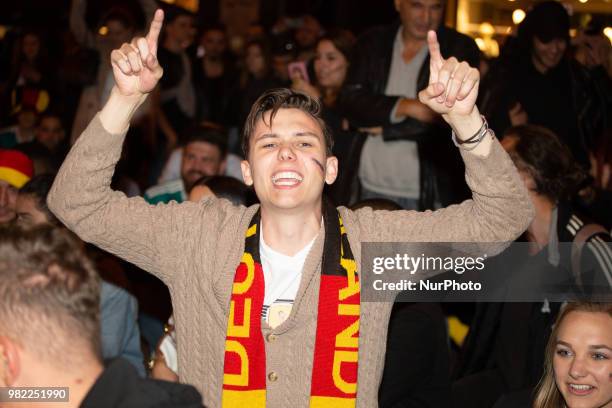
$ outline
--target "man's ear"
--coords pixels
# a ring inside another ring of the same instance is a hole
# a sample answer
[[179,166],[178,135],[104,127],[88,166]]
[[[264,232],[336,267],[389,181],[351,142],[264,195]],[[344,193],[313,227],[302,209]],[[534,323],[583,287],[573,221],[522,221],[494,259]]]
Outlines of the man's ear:
[[241,163],[241,167],[243,179],[245,184],[248,186],[252,186],[253,182],[250,165],[247,160],[243,160]]
[[4,336],[0,336],[0,387],[8,387],[15,384],[19,375],[21,369],[20,364],[19,351],[17,345],[11,340]]
[[334,156],[330,156],[326,158],[325,178],[325,182],[330,185],[334,183],[338,175],[338,159]]

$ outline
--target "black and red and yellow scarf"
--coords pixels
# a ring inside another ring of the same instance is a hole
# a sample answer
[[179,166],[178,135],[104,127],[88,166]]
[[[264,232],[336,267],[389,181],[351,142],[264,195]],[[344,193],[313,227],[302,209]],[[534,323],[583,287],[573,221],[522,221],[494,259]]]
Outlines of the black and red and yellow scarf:
[[[326,202],[323,207],[325,234],[318,308],[318,316],[311,381],[310,408],[347,408],[355,406],[357,387],[360,290],[355,262],[340,215],[334,207]],[[253,217],[246,234],[245,251],[235,274],[231,298],[225,348],[222,408],[241,408],[245,407],[262,408],[266,407],[266,363],[264,339],[261,330],[261,317],[265,288],[264,276],[260,260],[259,248],[260,217],[259,212]]]

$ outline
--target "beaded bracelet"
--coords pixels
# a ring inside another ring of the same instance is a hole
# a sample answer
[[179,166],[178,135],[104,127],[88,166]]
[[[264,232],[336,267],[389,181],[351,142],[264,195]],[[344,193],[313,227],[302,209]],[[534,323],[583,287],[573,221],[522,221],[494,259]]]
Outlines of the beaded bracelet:
[[[465,150],[470,151],[476,148],[479,143],[483,140],[485,136],[489,133],[494,136],[493,130],[489,128],[485,117],[482,114],[481,116],[483,123],[480,129],[472,136],[466,140],[462,140],[458,139],[453,129],[452,134],[452,138],[453,142],[456,146]],[[466,147],[462,145],[472,145],[474,146]]]

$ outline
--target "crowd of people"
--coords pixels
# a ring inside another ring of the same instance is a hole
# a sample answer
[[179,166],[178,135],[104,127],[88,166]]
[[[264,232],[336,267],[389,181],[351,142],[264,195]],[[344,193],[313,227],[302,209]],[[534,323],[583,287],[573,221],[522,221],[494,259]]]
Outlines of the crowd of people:
[[[51,47],[37,27],[15,26],[0,44],[0,387],[69,386],[71,406],[195,406],[520,407],[609,407],[612,403],[612,123],[612,46],[595,20],[571,38],[569,13],[559,1],[536,2],[516,31],[505,39],[498,59],[486,59],[472,38],[444,25],[445,0],[394,0],[398,21],[357,34],[340,27],[323,27],[314,16],[283,17],[272,27],[251,26],[242,42],[230,42],[223,24],[200,25],[195,14],[170,4],[139,0],[142,16],[120,5],[106,11],[92,27],[87,20],[88,0],[71,0],[67,29],[56,33],[63,43]],[[362,242],[481,242],[498,254],[512,242],[525,242],[528,249],[520,268],[541,262],[576,295],[565,302],[550,301],[544,293],[537,303],[380,303],[363,301],[361,250]]]

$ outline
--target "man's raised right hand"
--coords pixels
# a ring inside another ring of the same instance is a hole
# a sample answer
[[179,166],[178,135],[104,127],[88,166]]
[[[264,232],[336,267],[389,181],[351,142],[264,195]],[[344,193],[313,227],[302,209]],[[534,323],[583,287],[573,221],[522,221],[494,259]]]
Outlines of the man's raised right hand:
[[163,70],[158,61],[157,56],[158,41],[164,18],[164,14],[162,10],[158,9],[155,14],[146,37],[136,37],[129,43],[124,43],[120,49],[113,50],[111,54],[111,61],[116,87],[121,95],[131,97],[138,96],[142,96],[151,92],[155,87],[162,76]]

